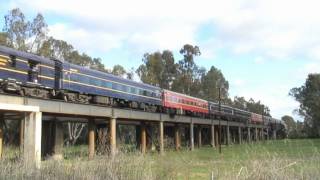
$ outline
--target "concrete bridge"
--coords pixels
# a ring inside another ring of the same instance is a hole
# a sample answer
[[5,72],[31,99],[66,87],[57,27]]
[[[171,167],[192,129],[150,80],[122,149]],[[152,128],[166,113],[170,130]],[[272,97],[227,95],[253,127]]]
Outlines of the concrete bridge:
[[[106,125],[109,129],[109,145],[111,154],[115,155],[117,151],[117,142],[116,133],[118,124],[128,124],[135,125],[140,149],[143,154],[147,151],[147,128],[148,124],[158,125],[157,131],[159,143],[159,152],[161,155],[164,151],[164,144],[165,128],[173,129],[175,149],[178,150],[181,148],[181,126],[188,130],[188,147],[193,150],[196,142],[197,146],[201,148],[203,135],[202,131],[206,130],[210,135],[210,143],[213,148],[219,145],[219,138],[223,139],[224,144],[248,142],[269,139],[269,134],[268,127],[263,125],[243,123],[212,119],[207,119],[185,116],[177,116],[171,117],[167,114],[153,113],[93,105],[88,105],[71,103],[60,101],[55,101],[8,95],[0,95],[0,155],[2,155],[3,135],[3,123],[5,119],[16,120],[20,120],[20,145],[25,162],[35,165],[40,168],[41,158],[46,151],[52,151],[51,155],[58,158],[62,158],[63,136],[62,124],[69,121],[76,122],[88,123],[88,154],[89,158],[95,157],[96,141],[96,128],[101,124]],[[222,132],[220,138],[218,131],[220,122]],[[275,138],[275,131],[272,136]]]

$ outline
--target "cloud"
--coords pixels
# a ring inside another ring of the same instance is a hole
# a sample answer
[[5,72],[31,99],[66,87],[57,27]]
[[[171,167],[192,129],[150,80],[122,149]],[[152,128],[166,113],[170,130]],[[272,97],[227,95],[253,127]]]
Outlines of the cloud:
[[[201,46],[201,42],[196,41],[196,35],[203,24],[210,23],[216,31],[211,39],[222,48],[237,55],[252,53],[258,54],[262,57],[282,59],[308,54],[309,49],[313,49],[320,45],[320,23],[318,9],[320,2],[313,0],[308,1],[290,0],[271,0],[265,1],[243,0],[227,0],[223,1],[213,0],[203,0],[198,2],[181,0],[173,1],[169,0],[157,1],[144,0],[128,1],[123,0],[115,1],[102,1],[96,0],[86,1],[70,0],[66,1],[62,0],[51,1],[47,0],[11,0],[10,6],[22,7],[34,11],[44,12],[53,16],[64,17],[68,21],[63,25],[68,28],[53,29],[62,24],[53,24],[51,28],[51,34],[74,42],[74,36],[69,34],[80,34],[83,41],[78,41],[80,48],[94,50],[105,46],[104,51],[125,46],[131,48],[132,51],[141,51],[165,49],[177,50],[185,43],[195,43]],[[204,46],[204,51],[207,58],[214,55],[216,51],[212,48]],[[315,50],[313,54],[318,58],[319,56]]]
[[[269,84],[263,84],[258,86],[249,88],[248,86],[236,85],[235,86],[232,90],[231,96],[242,96],[246,98],[248,101],[251,97],[252,98],[256,101],[260,100],[261,102],[269,107],[271,111],[272,116],[280,119],[283,115],[288,115],[293,116],[296,118],[300,119],[300,117],[296,116],[298,115],[293,113],[293,110],[298,108],[300,106],[299,105],[293,98],[288,95],[288,93],[292,87],[291,87],[287,85],[273,84],[271,88]],[[272,88],[272,87],[276,87],[277,88]]]

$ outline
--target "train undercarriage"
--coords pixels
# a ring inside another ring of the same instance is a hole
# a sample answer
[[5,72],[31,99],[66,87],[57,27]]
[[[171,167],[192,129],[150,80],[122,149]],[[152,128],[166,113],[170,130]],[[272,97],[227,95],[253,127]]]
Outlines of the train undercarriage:
[[39,98],[44,99],[49,99],[62,100],[66,102],[78,103],[85,104],[93,104],[109,106],[114,107],[126,108],[130,108],[138,110],[142,110],[148,112],[160,112],[163,110],[160,106],[131,101],[127,101],[127,100],[109,97],[96,95],[86,94],[77,92],[73,92],[65,90],[57,90],[47,87],[41,85],[36,83],[28,82],[24,84],[14,79],[9,78],[4,80],[0,79],[0,93],[6,93],[18,95],[22,96]]

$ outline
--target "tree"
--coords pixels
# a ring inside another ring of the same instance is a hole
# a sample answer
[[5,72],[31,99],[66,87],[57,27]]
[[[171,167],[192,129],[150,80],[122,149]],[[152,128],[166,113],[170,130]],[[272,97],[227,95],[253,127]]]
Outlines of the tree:
[[286,124],[286,128],[288,136],[288,137],[292,137],[296,132],[297,128],[297,125],[293,118],[290,116],[286,115],[282,117],[281,120]]
[[224,77],[221,71],[213,66],[212,66],[208,72],[203,76],[202,77],[202,86],[203,94],[205,94],[201,97],[210,101],[218,101],[219,97],[219,88],[220,84],[223,84],[224,88],[221,89],[221,95],[222,99],[227,99],[228,97],[229,84],[227,80]]
[[233,107],[240,109],[246,110],[247,108],[247,102],[244,97],[240,97],[236,96],[235,95],[233,103]]
[[149,53],[144,54],[143,60],[143,64],[139,66],[136,72],[140,78],[142,82],[146,83],[166,89],[171,89],[171,85],[175,77],[177,64],[175,64],[173,55],[171,51],[167,50],[166,50],[161,53],[162,52],[157,52],[149,54]]
[[5,46],[9,46],[7,40],[8,38],[7,33],[3,32],[0,32],[0,45]]
[[294,99],[300,103],[300,105],[298,111],[299,115],[300,115],[305,118],[304,119],[304,123],[306,131],[310,137],[319,137],[320,135],[320,110],[319,112],[320,106],[320,74],[309,74],[304,85],[291,89],[289,93],[290,96],[294,97]]
[[198,92],[197,91],[195,95],[195,91],[191,88],[197,89],[200,79],[197,79],[197,75],[201,74],[201,69],[199,72],[199,67],[195,64],[194,60],[194,56],[200,56],[201,54],[200,50],[198,46],[193,46],[189,44],[187,44],[183,46],[184,47],[180,50],[180,54],[184,56],[183,60],[180,60],[178,66],[177,78],[173,81],[172,89],[178,92],[179,92],[194,96],[199,96]]
[[123,66],[119,65],[115,65],[113,68],[112,72],[110,72],[114,75],[122,77],[126,74],[126,71]]
[[7,35],[7,42],[8,46],[13,47],[19,50],[29,52],[37,53],[46,39],[48,30],[47,25],[45,21],[43,15],[39,14],[34,18],[32,22],[26,20],[24,15],[19,8],[17,8],[10,11],[5,17],[5,25],[3,30]]
[[24,15],[20,10],[21,9],[17,8],[10,11],[9,10],[9,14],[5,15],[5,25],[3,29],[3,31],[7,33],[8,37],[8,45],[15,48],[19,50],[26,51],[28,50],[26,43],[26,41],[29,36],[29,29],[30,23],[25,20],[25,16]]

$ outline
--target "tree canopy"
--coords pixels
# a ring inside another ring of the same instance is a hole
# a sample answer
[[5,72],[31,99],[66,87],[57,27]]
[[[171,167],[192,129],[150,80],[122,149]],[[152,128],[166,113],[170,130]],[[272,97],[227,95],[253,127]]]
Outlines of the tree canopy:
[[320,74],[309,74],[307,79],[306,80],[305,84],[300,87],[296,87],[290,90],[289,96],[290,95],[295,98],[294,99],[300,103],[299,109],[297,111],[303,118],[304,116],[304,120],[306,131],[307,131],[309,136],[316,137],[320,137],[320,110],[319,112],[320,106]]

